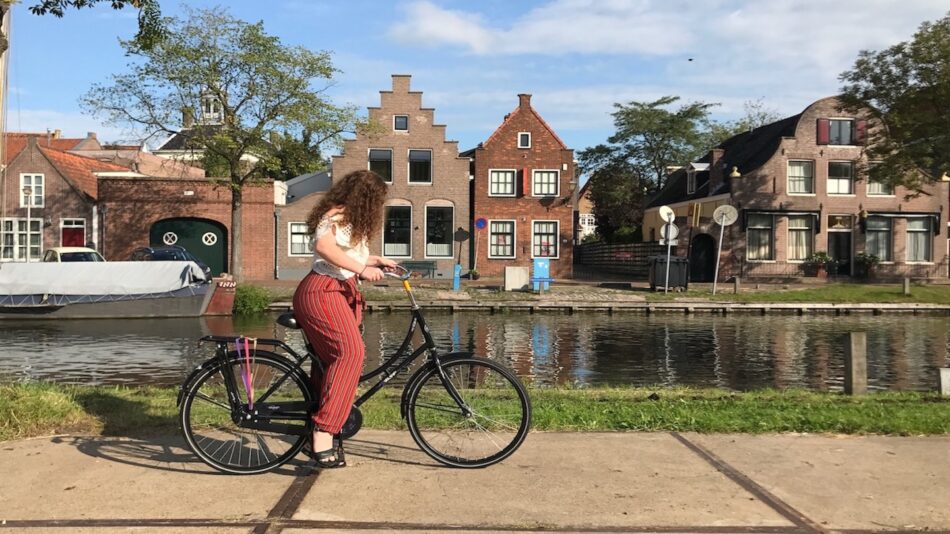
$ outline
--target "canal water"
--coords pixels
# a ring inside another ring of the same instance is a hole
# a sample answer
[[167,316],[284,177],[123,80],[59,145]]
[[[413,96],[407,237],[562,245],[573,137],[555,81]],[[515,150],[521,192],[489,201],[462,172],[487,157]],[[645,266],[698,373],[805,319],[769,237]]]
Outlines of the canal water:
[[[431,313],[426,314],[438,343],[446,349],[472,351],[504,362],[526,381],[537,386],[570,385],[579,387],[606,385],[722,387],[737,390],[764,388],[805,388],[815,390],[840,390],[843,383],[844,352],[849,331],[867,331],[869,384],[871,388],[899,390],[935,390],[938,368],[950,366],[950,318],[919,316],[749,316],[602,314],[539,314]],[[202,335],[244,335],[282,339],[297,350],[304,346],[299,331],[288,331],[272,322],[276,316],[268,315],[251,319],[225,318],[44,321],[3,321],[0,325],[0,382],[33,381],[91,384],[178,384],[195,365],[212,355],[213,346],[195,343]],[[400,345],[409,320],[406,312],[366,314],[364,337],[367,343],[367,365],[373,365]]]

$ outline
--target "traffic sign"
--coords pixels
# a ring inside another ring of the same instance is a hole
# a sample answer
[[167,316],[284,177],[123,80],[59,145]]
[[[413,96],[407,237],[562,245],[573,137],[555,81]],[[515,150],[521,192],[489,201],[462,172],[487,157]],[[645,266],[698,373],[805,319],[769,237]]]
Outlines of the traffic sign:
[[476,229],[480,230],[484,229],[487,225],[487,220],[484,218],[479,217],[475,221],[475,225]]
[[675,212],[668,206],[664,205],[659,208],[659,215],[661,219],[665,222],[673,222],[675,219]]
[[666,223],[661,228],[661,236],[665,239],[673,239],[677,238],[679,231],[677,225]]
[[738,212],[732,205],[722,205],[714,210],[713,217],[714,221],[722,226],[728,226],[734,224],[738,218]]

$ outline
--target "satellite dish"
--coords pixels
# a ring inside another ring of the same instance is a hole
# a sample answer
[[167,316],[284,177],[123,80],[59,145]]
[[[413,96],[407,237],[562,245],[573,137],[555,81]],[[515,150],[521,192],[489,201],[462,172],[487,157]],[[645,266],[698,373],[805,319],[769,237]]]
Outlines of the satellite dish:
[[673,222],[675,219],[675,214],[673,210],[668,206],[664,205],[659,208],[659,214],[661,219],[665,222]]
[[738,212],[732,205],[721,205],[713,211],[713,220],[721,226],[728,226],[734,224],[738,218]]

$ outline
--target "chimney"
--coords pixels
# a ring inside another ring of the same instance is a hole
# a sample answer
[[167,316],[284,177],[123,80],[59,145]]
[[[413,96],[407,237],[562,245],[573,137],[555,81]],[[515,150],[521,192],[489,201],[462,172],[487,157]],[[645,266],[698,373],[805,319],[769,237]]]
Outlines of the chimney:
[[55,129],[52,136],[53,139],[60,139],[61,135],[61,130],[59,129]]
[[530,104],[531,94],[518,94],[519,102],[519,108],[531,108]]
[[97,134],[94,132],[87,132],[87,139],[96,140],[97,140]]
[[182,129],[188,129],[192,128],[194,124],[194,120],[193,109],[189,107],[182,108]]
[[724,154],[724,150],[720,148],[714,148],[709,153],[710,158],[709,177],[709,183],[708,194],[712,195],[714,191],[720,187],[724,179],[724,174],[722,166],[724,163],[722,160]]

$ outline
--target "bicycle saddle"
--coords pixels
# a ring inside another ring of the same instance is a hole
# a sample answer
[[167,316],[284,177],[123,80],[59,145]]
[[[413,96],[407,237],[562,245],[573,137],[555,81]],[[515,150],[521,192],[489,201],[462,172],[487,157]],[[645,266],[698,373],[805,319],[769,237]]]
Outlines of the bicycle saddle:
[[279,324],[285,327],[292,329],[298,329],[301,327],[297,322],[293,311],[284,313],[279,316],[276,321]]

